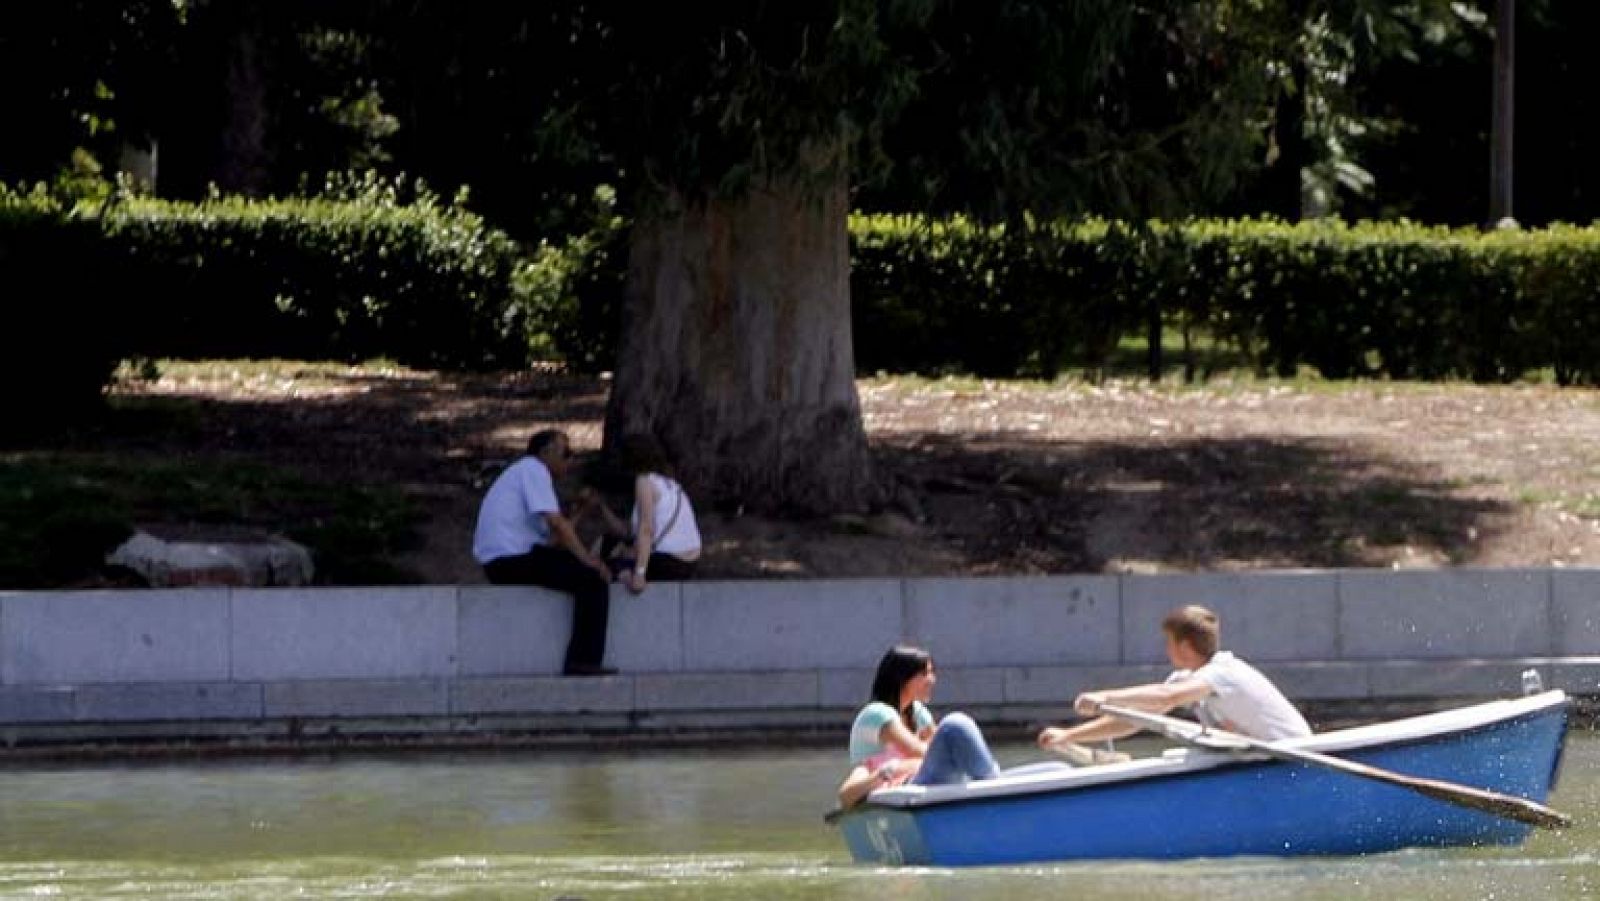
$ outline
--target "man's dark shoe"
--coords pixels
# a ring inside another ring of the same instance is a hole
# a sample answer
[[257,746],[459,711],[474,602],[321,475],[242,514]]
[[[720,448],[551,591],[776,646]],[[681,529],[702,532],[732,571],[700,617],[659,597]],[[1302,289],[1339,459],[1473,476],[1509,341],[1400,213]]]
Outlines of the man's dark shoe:
[[563,675],[571,677],[591,677],[616,675],[619,671],[615,668],[592,664],[571,664],[564,668]]

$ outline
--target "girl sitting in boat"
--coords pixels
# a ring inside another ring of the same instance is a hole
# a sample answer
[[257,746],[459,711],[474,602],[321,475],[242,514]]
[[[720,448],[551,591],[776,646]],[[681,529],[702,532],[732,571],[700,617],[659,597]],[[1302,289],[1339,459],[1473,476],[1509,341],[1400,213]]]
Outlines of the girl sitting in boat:
[[872,688],[872,699],[856,716],[850,736],[851,771],[839,788],[840,807],[855,806],[874,789],[906,783],[930,785],[994,778],[1000,771],[976,723],[964,713],[951,713],[937,723],[927,706],[937,679],[931,657],[924,649],[908,646],[892,647],[880,661]]

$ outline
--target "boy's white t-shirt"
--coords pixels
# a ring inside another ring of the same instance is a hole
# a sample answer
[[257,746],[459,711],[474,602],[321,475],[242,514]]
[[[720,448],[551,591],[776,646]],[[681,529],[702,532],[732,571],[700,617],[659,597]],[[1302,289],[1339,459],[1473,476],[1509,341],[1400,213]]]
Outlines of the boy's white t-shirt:
[[1203,723],[1264,741],[1312,735],[1311,727],[1300,713],[1266,676],[1230,652],[1219,651],[1203,666],[1195,670],[1177,670],[1168,677],[1168,683],[1196,677],[1211,687],[1211,695],[1194,704],[1197,716]]

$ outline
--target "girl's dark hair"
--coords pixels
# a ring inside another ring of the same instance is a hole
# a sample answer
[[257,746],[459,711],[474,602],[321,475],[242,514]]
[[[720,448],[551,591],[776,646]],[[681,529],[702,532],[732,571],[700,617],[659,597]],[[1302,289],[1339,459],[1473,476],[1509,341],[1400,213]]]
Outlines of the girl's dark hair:
[[634,433],[623,436],[619,445],[621,463],[629,473],[636,476],[647,473],[655,473],[667,476],[674,476],[674,471],[660,443],[652,435],[641,433]]
[[906,683],[916,676],[926,671],[932,662],[931,655],[923,649],[907,645],[901,645],[890,648],[880,660],[872,688],[872,700],[884,703],[895,709],[914,733],[915,729],[908,704],[903,710],[900,705],[901,692]]

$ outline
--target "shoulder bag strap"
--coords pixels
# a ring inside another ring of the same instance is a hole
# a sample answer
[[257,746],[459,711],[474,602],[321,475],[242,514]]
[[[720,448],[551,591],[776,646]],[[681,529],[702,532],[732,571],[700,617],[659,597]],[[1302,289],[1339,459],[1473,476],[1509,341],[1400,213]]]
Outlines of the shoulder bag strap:
[[671,514],[665,524],[653,534],[651,552],[655,553],[655,548],[659,547],[662,538],[669,534],[676,522],[682,507],[684,493],[681,485],[674,480],[662,480],[676,489],[676,500]]

